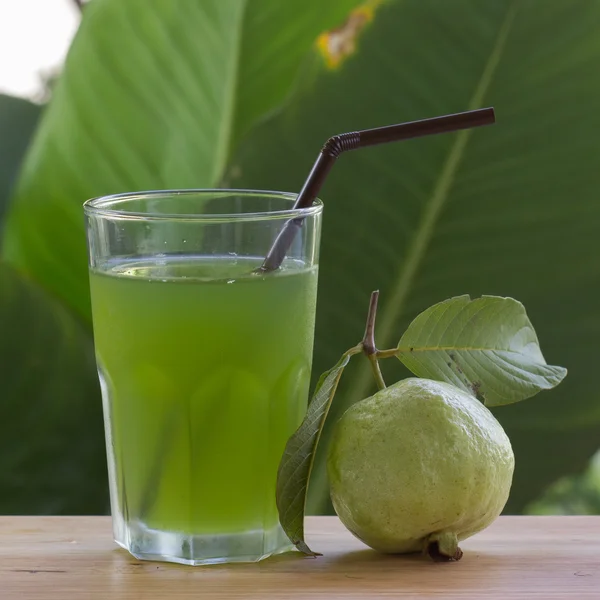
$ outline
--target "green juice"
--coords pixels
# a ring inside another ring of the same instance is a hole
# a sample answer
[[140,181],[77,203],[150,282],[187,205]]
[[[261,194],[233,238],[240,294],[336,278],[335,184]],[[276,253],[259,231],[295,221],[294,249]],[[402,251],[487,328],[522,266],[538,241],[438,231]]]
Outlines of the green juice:
[[287,440],[301,422],[306,409],[312,357],[317,280],[317,270],[291,260],[285,262],[280,272],[260,275],[250,273],[262,260],[225,257],[167,257],[129,262],[113,262],[90,273],[95,342],[104,398],[108,453],[113,485],[111,496],[113,515],[129,527],[178,533],[190,536],[219,536],[279,530],[275,496],[277,467]]

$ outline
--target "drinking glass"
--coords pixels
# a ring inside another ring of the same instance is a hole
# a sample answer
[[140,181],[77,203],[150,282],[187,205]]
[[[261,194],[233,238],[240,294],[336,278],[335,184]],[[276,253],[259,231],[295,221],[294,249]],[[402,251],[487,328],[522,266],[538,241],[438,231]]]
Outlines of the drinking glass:
[[[313,346],[322,206],[320,201],[305,209],[293,210],[294,194],[243,190],[176,190],[121,194],[88,200],[85,204],[95,347],[103,402],[114,540],[138,559],[162,560],[192,565],[257,560],[292,548],[280,526],[275,501],[276,471],[287,440],[301,422],[306,410]],[[258,269],[280,231],[291,218],[302,222],[279,269],[265,273]]]

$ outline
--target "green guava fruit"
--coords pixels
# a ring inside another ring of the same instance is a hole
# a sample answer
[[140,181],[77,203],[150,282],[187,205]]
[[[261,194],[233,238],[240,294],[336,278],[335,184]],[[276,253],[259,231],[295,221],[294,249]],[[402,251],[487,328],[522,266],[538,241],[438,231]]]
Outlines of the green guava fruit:
[[400,553],[427,552],[434,560],[457,560],[463,555],[457,543],[489,526],[501,512],[509,496],[514,468],[514,457],[509,438],[491,412],[475,397],[449,384],[420,378],[407,378],[350,407],[335,425],[327,461],[331,498],[337,515],[350,532],[372,548],[383,553]]

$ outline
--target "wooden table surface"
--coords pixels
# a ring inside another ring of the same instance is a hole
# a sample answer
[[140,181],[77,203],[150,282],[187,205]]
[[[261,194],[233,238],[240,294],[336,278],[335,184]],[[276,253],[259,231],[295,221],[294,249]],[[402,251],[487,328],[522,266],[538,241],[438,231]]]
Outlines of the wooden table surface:
[[325,554],[315,560],[291,553],[252,564],[185,567],[164,563],[139,561],[113,544],[109,517],[0,517],[0,600],[132,599],[155,600],[160,598],[227,599],[275,599],[320,598],[326,599],[381,598],[491,599],[504,600],[517,598],[564,599],[600,598],[600,517],[502,517],[486,530],[461,544],[465,554],[460,562],[439,564],[418,556],[403,557],[378,555],[349,534],[335,517],[314,517],[307,519],[308,540],[312,548]]

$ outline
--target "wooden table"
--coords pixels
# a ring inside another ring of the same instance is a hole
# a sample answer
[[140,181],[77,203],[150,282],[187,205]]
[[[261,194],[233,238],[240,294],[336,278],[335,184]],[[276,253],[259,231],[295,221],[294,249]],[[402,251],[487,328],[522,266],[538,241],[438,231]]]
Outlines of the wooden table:
[[113,544],[109,517],[0,517],[0,600],[93,600],[178,598],[203,599],[275,599],[319,598],[328,599],[377,598],[495,599],[536,598],[547,600],[559,598],[578,600],[585,598],[600,600],[600,517],[500,517],[490,528],[461,544],[465,554],[461,562],[438,564],[417,556],[403,557],[377,555],[349,534],[335,517],[312,517],[307,520],[308,540],[312,547],[325,555],[316,559],[305,558],[294,552],[258,563],[193,568],[163,563],[138,561]]

